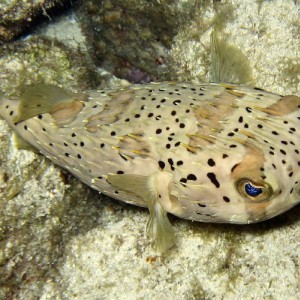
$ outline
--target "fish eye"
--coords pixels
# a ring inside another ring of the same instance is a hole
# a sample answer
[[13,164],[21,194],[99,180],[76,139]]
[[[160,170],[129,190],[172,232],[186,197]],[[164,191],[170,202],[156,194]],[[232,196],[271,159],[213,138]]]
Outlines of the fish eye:
[[267,183],[266,182],[262,182],[256,183],[251,180],[247,178],[244,178],[237,181],[236,185],[239,192],[243,197],[244,199],[254,203],[265,202],[270,200],[273,194],[273,190],[271,186]]

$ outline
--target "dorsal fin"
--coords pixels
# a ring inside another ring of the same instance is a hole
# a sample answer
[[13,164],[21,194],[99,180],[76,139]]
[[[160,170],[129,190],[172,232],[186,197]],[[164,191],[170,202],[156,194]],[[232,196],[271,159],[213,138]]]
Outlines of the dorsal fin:
[[211,68],[210,81],[217,83],[225,83],[248,84],[253,84],[253,80],[252,73],[249,63],[247,59],[240,49],[239,49],[222,39],[219,39],[217,34],[214,29],[211,35]]
[[57,86],[48,84],[38,84],[28,88],[21,97],[19,107],[18,116],[14,120],[16,123],[36,116],[40,114],[47,113],[51,113],[54,120],[57,125],[61,125],[70,122],[73,118],[81,109],[83,105],[82,101],[73,97],[73,95],[68,94],[65,90]]

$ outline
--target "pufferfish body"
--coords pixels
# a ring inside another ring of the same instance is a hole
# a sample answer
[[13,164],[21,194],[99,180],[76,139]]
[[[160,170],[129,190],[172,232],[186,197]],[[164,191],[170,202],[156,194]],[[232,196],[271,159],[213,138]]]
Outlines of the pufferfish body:
[[296,96],[282,96],[254,88],[231,84],[193,84],[169,82],[130,86],[116,90],[103,90],[80,93],[69,93],[57,86],[41,84],[27,88],[20,100],[13,101],[3,98],[0,104],[0,114],[21,137],[53,162],[67,170],[89,186],[111,197],[139,206],[148,207],[150,214],[146,233],[154,239],[158,250],[164,251],[173,244],[174,236],[167,212],[192,221],[237,223],[242,224],[262,221],[280,214],[300,202],[300,156],[299,152],[300,132],[300,98]]

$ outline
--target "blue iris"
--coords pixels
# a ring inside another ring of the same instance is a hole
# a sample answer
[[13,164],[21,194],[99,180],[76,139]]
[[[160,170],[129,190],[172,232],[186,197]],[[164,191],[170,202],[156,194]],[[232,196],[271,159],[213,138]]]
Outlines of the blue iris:
[[261,188],[257,188],[253,186],[249,183],[246,183],[248,184],[245,184],[245,190],[248,195],[252,197],[255,197],[261,194],[262,193],[262,189]]

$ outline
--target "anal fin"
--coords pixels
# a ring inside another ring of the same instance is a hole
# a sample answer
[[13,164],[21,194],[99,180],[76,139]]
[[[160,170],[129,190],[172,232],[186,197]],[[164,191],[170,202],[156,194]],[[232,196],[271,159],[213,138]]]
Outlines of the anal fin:
[[160,188],[168,189],[168,176],[159,172],[149,176],[145,176],[126,174],[109,174],[107,179],[109,183],[122,190],[134,193],[139,196],[144,200],[148,207],[150,214],[147,225],[147,236],[153,239],[154,249],[159,252],[162,253],[172,247],[175,241],[175,235],[171,224],[168,218],[167,213],[162,204],[165,201],[170,201],[168,198],[168,190],[164,191],[159,191]]

